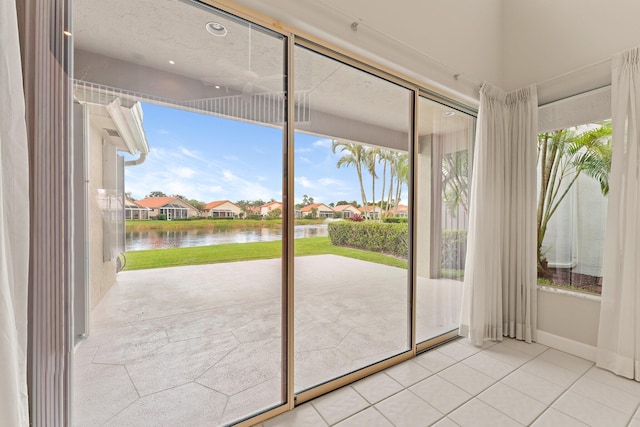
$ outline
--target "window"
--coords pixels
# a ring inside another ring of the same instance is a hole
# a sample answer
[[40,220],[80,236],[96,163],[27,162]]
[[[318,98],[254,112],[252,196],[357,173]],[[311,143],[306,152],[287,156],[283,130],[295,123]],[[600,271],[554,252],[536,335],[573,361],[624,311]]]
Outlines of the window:
[[601,293],[602,279],[601,274],[607,203],[608,181],[611,165],[611,121],[607,120],[544,132],[538,136],[538,191],[537,214],[538,246],[538,284],[551,285],[597,294]]

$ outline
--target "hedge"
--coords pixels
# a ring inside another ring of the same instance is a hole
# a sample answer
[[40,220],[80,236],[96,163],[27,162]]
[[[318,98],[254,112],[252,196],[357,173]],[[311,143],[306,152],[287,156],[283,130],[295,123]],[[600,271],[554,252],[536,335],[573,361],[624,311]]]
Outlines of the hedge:
[[467,231],[465,230],[442,230],[441,251],[441,267],[444,269],[453,269],[464,270],[465,266],[466,251]]
[[333,245],[350,247],[393,255],[406,259],[408,255],[408,228],[407,224],[382,223],[367,221],[363,222],[341,221],[329,223],[328,228],[328,234]]

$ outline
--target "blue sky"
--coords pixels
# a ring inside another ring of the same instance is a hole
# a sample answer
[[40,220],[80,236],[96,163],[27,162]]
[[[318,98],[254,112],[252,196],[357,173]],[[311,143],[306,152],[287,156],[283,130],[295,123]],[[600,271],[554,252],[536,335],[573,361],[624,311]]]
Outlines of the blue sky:
[[[178,194],[207,203],[216,200],[282,200],[282,130],[143,103],[143,122],[150,150],[145,163],[125,168],[125,191],[130,192],[135,199],[141,199],[152,191],[162,191],[168,195]],[[331,153],[331,140],[316,136],[297,133],[295,137],[295,203],[301,202],[304,194],[313,197],[316,202],[328,203],[340,200],[360,200],[360,191],[355,169],[351,167],[336,168],[336,164],[341,155]],[[366,173],[365,184],[368,198],[371,197],[371,177]],[[381,180],[376,181],[376,200],[380,198]]]

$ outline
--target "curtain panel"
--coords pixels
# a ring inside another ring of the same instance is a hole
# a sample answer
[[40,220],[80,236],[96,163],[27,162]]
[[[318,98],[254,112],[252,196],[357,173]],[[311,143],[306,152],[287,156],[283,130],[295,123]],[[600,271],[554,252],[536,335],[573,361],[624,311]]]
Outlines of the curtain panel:
[[640,381],[640,266],[640,218],[638,210],[640,202],[640,127],[640,47],[615,55],[612,62],[612,158],[603,264],[603,280],[597,354],[597,366],[607,369],[619,375]]
[[460,334],[477,346],[488,340],[502,340],[503,335],[530,342],[536,340],[536,222],[535,218],[537,127],[538,123],[536,86],[530,86],[508,94],[485,83],[480,92],[480,105],[477,126],[471,189],[467,256],[461,317]]
[[27,134],[25,118],[25,104],[23,88],[16,5],[13,1],[0,2],[0,92],[0,426],[29,426],[27,382],[27,322],[29,243],[29,196]]

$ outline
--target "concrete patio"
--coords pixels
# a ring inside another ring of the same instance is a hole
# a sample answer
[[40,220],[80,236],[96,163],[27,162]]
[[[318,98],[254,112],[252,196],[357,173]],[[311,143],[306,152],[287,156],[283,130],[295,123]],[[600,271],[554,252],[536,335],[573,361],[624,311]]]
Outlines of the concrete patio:
[[[281,403],[281,329],[280,260],[261,260],[235,263],[136,271],[119,273],[117,283],[93,311],[91,335],[78,346],[75,355],[75,426],[224,425]],[[300,391],[407,350],[407,270],[331,255],[295,258],[295,390]],[[417,309],[417,334],[420,341],[457,328],[462,283],[446,279],[432,280],[420,278],[418,282]]]

